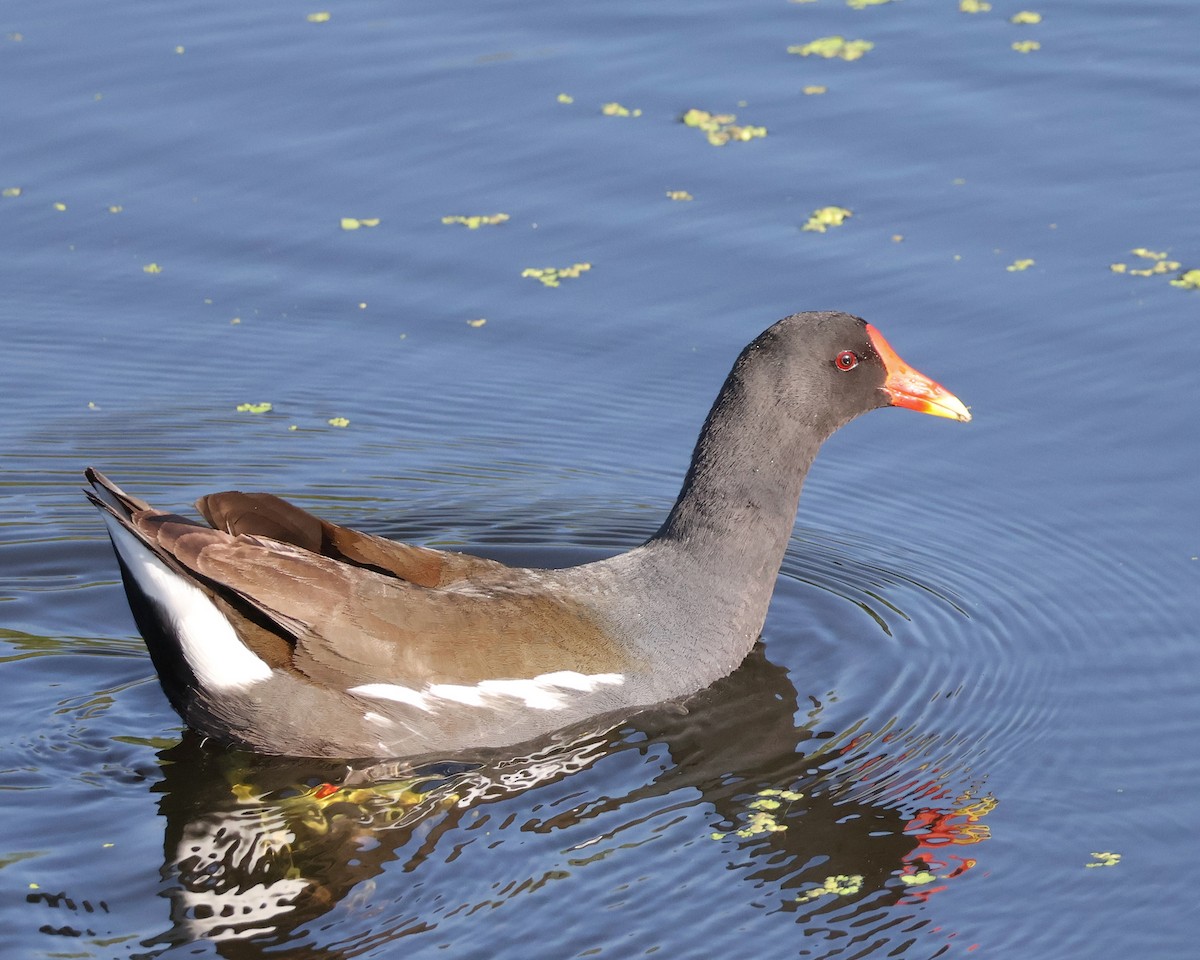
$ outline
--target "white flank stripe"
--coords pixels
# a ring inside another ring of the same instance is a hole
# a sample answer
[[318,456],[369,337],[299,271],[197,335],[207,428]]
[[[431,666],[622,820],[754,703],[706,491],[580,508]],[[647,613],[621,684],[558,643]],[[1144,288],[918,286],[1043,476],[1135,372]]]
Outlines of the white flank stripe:
[[590,692],[602,685],[621,685],[624,681],[624,676],[620,674],[598,674],[590,675],[569,671],[559,671],[540,675],[533,679],[537,682],[543,684]]
[[426,711],[434,710],[429,698],[451,701],[474,707],[489,707],[484,698],[507,697],[522,701],[526,707],[539,710],[560,709],[568,705],[567,691],[592,692],[602,685],[621,685],[625,679],[622,674],[583,674],[572,671],[558,671],[524,679],[488,679],[474,685],[444,684],[431,684],[422,692],[398,684],[376,683],[361,685],[348,689],[349,693],[408,704]]
[[104,518],[115,546],[140,589],[169,619],[185,658],[202,687],[240,690],[271,677],[271,667],[251,651],[239,638],[228,621],[202,591],[171,570],[131,533],[124,529],[115,518],[105,514]]
[[476,686],[449,684],[434,684],[428,687],[428,693],[434,697],[458,702],[473,706],[483,706],[483,691],[482,686]]
[[485,695],[506,696],[522,700],[527,707],[540,710],[559,709],[567,705],[563,695],[552,688],[541,684],[536,677],[531,679],[484,680],[478,686]]
[[431,709],[424,695],[416,690],[396,684],[384,683],[370,683],[347,689],[347,693],[378,699],[384,699],[407,704],[427,711]]

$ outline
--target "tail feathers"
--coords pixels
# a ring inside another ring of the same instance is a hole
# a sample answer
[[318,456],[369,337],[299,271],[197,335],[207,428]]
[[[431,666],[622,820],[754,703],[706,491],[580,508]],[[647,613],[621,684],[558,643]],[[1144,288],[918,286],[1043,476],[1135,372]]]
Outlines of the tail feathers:
[[148,648],[163,687],[173,705],[187,720],[196,689],[240,689],[271,676],[271,667],[242,641],[230,620],[225,605],[218,605],[213,589],[202,585],[171,552],[171,540],[195,530],[216,537],[227,536],[201,524],[151,508],[148,503],[129,495],[97,471],[90,469],[85,473],[92,486],[85,491],[90,501],[101,510],[117,556],[131,611]]
[[85,493],[95,505],[119,518],[123,515],[126,519],[138,511],[148,511],[152,509],[147,502],[128,494],[101,473],[89,466],[85,471],[85,476],[91,487],[85,489]]
[[158,529],[167,521],[205,530],[210,529],[192,520],[155,509],[147,502],[126,492],[98,471],[89,467],[84,473],[92,486],[83,489],[89,501],[101,511],[119,559],[128,564],[139,551],[129,549],[133,543],[137,543],[173,572],[189,580],[192,576],[158,539]]

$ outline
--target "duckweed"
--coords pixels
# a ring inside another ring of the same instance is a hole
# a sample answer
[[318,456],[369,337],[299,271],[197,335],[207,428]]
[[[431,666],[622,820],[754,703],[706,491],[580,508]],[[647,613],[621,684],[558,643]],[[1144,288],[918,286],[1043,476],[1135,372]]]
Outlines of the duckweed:
[[805,231],[820,232],[825,233],[830,226],[839,226],[848,218],[852,216],[852,210],[836,206],[828,206],[814,210],[802,228]]
[[767,136],[767,128],[760,126],[740,125],[736,123],[737,117],[733,114],[715,114],[694,108],[688,110],[681,119],[684,124],[704,131],[710,144],[717,146],[722,146],[732,141],[746,141]]
[[600,111],[607,116],[630,117],[638,117],[642,115],[642,109],[631,109],[623,106],[619,103],[615,102],[610,102],[603,105]]
[[441,222],[448,225],[459,224],[466,226],[469,230],[475,230],[484,225],[497,225],[506,222],[510,219],[510,215],[503,213],[498,213],[491,215],[467,216],[454,215],[442,217]]
[[803,799],[804,794],[794,791],[768,788],[757,792],[754,799],[747,804],[748,815],[744,826],[737,830],[730,832],[715,831],[709,834],[711,839],[719,841],[731,836],[746,839],[765,834],[784,831],[788,826],[780,822],[774,812],[787,804]]
[[829,59],[838,58],[849,61],[860,59],[874,47],[874,43],[866,40],[847,40],[840,35],[836,35],[817,39],[806,44],[788,46],[787,53],[802,56],[818,56]]
[[800,894],[795,898],[797,902],[806,902],[827,895],[843,896],[856,894],[863,888],[863,875],[835,875],[827,878],[822,885],[811,889]]
[[[1133,276],[1148,277],[1176,272],[1183,268],[1179,261],[1169,260],[1167,252],[1151,250],[1140,246],[1129,251],[1144,261],[1149,261],[1149,265],[1144,267],[1138,267],[1122,262],[1110,264],[1110,270],[1115,273],[1127,274]],[[1181,277],[1171,281],[1174,286],[1190,286],[1190,282],[1179,282],[1195,271],[1189,271]]]
[[533,278],[539,280],[545,287],[559,287],[562,279],[579,277],[582,273],[591,269],[591,263],[576,263],[569,267],[559,268],[526,268],[520,275],[524,278]]

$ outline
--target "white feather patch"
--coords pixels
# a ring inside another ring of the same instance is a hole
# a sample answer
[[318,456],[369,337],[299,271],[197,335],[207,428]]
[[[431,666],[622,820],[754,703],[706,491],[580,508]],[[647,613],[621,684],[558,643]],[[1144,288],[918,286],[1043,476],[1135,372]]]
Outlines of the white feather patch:
[[114,518],[106,514],[104,518],[115,546],[135,582],[148,599],[164,612],[179,643],[186,660],[202,686],[215,689],[242,689],[271,677],[271,667],[251,651],[239,638],[229,622],[203,592],[170,569],[148,548]]
[[569,704],[569,691],[591,692],[604,685],[621,685],[624,681],[623,674],[583,674],[572,671],[557,671],[525,679],[488,679],[474,685],[446,684],[433,684],[420,691],[399,684],[375,683],[360,685],[347,690],[352,694],[404,703],[426,711],[434,709],[431,699],[444,700],[475,707],[486,707],[488,698],[507,697],[522,701],[527,708],[542,710],[561,709]]
[[473,706],[483,706],[483,699],[484,691],[482,685],[432,684],[427,689],[429,694],[436,698],[454,701]]
[[398,684],[382,683],[371,683],[348,688],[348,693],[371,698],[389,700],[407,704],[427,711],[431,709],[424,695],[416,690]]

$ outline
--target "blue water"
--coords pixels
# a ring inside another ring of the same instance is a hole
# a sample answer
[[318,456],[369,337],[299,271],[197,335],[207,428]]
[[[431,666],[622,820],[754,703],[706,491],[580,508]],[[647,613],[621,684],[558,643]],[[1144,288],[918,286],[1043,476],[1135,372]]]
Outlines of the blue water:
[[[255,4],[9,2],[0,14],[0,375],[6,412],[0,425],[0,921],[7,957],[577,957],[1183,957],[1200,937],[1194,845],[1200,562],[1195,372],[1200,361],[1200,291],[1170,284],[1200,264],[1197,12],[1191,3],[1031,5],[1041,23],[1013,25],[1016,3],[976,14],[913,0],[855,9],[839,2]],[[272,489],[342,524],[425,543],[575,559],[625,548],[654,531],[675,494],[702,417],[739,347],[783,314],[822,307],[850,310],[876,323],[902,355],[972,405],[969,426],[884,410],[850,426],[827,445],[811,474],[762,645],[736,674],[690,704],[482,770],[446,763],[407,783],[387,768],[354,772],[232,754],[181,731],[133,628],[101,523],[77,490],[89,462],[154,504],[178,510],[212,489]],[[690,108],[733,114],[768,135],[715,148],[679,119]],[[856,61],[789,55],[786,48],[836,34],[876,44]],[[521,272],[582,263],[592,268],[552,289]],[[823,234],[800,227],[827,205],[853,214]],[[443,216],[510,216],[472,230]],[[609,102],[641,115],[604,116]]]

